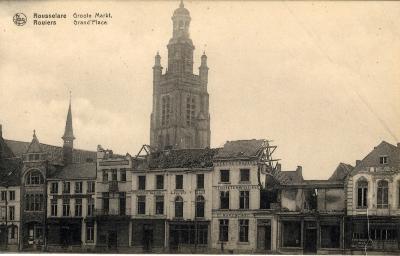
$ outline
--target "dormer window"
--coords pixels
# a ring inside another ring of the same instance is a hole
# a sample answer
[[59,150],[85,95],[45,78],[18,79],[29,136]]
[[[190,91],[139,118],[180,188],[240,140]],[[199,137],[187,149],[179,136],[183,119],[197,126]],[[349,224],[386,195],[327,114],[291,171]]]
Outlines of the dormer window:
[[379,163],[383,165],[388,164],[388,156],[380,156],[379,159]]

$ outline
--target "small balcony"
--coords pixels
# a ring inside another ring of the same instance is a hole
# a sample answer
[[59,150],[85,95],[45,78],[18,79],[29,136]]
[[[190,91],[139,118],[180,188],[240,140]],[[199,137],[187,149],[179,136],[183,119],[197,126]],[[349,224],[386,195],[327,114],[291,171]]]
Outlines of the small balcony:
[[111,193],[115,193],[119,191],[118,186],[118,181],[110,181],[108,182],[109,186],[109,192]]

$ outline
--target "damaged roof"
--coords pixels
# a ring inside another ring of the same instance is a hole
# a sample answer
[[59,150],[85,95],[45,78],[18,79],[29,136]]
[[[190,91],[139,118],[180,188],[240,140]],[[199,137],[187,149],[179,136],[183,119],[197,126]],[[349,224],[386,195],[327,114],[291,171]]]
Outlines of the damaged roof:
[[19,159],[0,159],[0,186],[16,186],[20,185],[21,172],[22,166],[22,161]]
[[342,163],[340,163],[337,167],[334,172],[328,180],[331,181],[343,181],[346,177],[354,168],[354,167],[348,164]]
[[55,169],[52,174],[49,175],[49,179],[59,179],[63,180],[74,179],[95,179],[96,177],[96,163],[75,163],[65,166],[56,166],[54,167]]
[[259,140],[254,139],[250,140],[245,140],[227,141],[222,148],[215,157],[216,160],[240,159],[244,159],[248,160],[253,159],[259,157],[260,153],[263,148],[266,141],[264,140]]
[[169,150],[154,152],[150,154],[146,160],[139,161],[135,162],[138,164],[138,169],[152,169],[175,168],[205,168],[213,166],[213,160],[214,156],[218,151],[220,149],[212,149],[206,148],[204,149],[189,149]]

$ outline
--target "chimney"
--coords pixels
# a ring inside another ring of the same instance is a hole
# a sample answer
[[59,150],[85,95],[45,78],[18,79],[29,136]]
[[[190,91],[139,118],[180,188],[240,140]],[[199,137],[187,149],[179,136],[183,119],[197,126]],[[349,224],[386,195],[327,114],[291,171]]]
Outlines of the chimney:
[[357,167],[360,163],[361,165],[361,160],[356,160],[356,165]]
[[298,173],[302,176],[302,166],[297,166],[296,171]]
[[276,164],[276,169],[277,171],[281,171],[281,164],[279,163]]

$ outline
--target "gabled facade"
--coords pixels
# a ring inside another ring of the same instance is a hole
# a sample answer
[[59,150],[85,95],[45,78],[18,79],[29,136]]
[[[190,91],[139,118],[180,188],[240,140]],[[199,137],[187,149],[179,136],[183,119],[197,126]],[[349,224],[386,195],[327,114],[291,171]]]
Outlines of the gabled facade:
[[398,242],[400,238],[400,200],[400,143],[396,146],[383,141],[377,146],[361,161],[357,161],[354,170],[346,177],[346,202],[347,210],[346,237],[347,249],[352,250],[395,251],[400,251],[400,246]]

